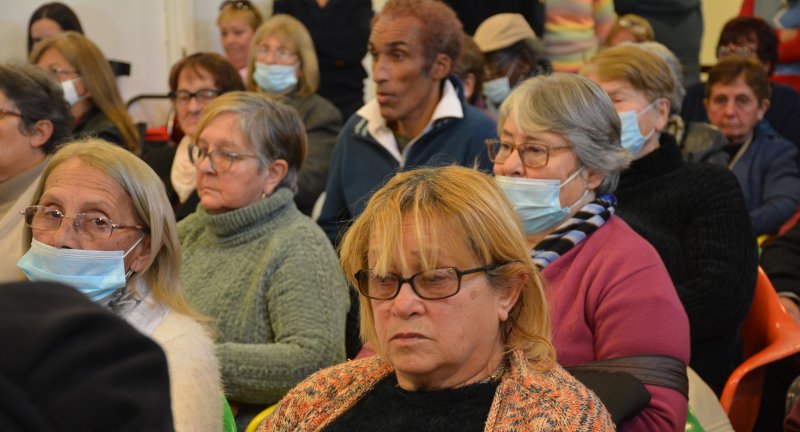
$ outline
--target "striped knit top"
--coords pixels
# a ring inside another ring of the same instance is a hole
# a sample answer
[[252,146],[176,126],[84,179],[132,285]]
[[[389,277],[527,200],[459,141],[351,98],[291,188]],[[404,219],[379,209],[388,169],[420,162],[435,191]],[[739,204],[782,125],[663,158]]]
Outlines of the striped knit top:
[[596,53],[599,45],[605,38],[613,24],[616,17],[613,0],[544,0],[546,4],[545,8],[546,12],[544,40],[546,54],[553,64],[554,71],[569,72],[578,72],[584,63]]

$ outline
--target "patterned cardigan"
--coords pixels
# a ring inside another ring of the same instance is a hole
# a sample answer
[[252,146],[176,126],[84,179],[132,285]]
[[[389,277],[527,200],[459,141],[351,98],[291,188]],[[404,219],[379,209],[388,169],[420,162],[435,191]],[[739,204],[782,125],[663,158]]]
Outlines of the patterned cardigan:
[[[610,416],[597,396],[557,365],[544,372],[535,371],[525,359],[522,351],[514,351],[510,356],[510,367],[500,381],[485,426],[485,431],[613,431],[614,426]],[[392,367],[379,356],[351,361],[324,369],[307,378],[287,394],[270,417],[260,427],[259,432],[276,431],[319,431],[350,409],[363,397],[369,393],[376,383],[393,371]]]

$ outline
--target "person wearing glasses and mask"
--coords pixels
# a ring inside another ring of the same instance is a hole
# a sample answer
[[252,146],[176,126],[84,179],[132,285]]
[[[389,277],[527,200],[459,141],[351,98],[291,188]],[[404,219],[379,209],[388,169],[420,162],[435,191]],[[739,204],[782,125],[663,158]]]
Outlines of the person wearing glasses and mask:
[[61,87],[42,71],[32,65],[0,65],[0,141],[2,145],[0,152],[0,253],[4,258],[0,263],[0,282],[18,281],[23,276],[14,263],[27,250],[22,241],[23,222],[18,214],[19,210],[30,203],[41,175],[46,165],[48,155],[54,152],[59,144],[69,137],[72,120],[68,104],[64,101]]
[[31,247],[16,263],[30,281],[60,282],[74,287],[96,303],[124,318],[138,330],[159,343],[167,358],[174,425],[176,431],[221,430],[223,393],[214,345],[205,327],[197,321],[206,320],[185,302],[180,281],[180,251],[174,219],[161,182],[156,174],[139,158],[127,151],[99,139],[66,143],[48,162],[32,200],[34,204],[21,210],[25,225],[24,240]]
[[550,323],[542,280],[527,253],[519,222],[512,208],[489,176],[474,169],[454,165],[441,168],[419,168],[397,174],[372,196],[365,209],[345,234],[340,250],[342,266],[351,283],[360,291],[361,335],[379,354],[347,362],[318,372],[291,391],[261,427],[261,431],[323,430],[328,431],[374,430],[389,431],[430,430],[482,431],[507,430],[598,431],[614,430],[610,416],[598,398],[555,363],[556,357],[550,339]]
[[496,110],[514,87],[527,78],[552,72],[552,67],[549,61],[543,57],[543,50],[541,43],[528,23],[521,14],[511,13],[501,13],[493,16],[482,22],[475,32],[473,39],[485,56],[485,69],[483,79],[483,92],[487,101]]
[[236,70],[222,55],[206,52],[198,52],[182,59],[173,66],[169,74],[170,97],[173,103],[177,121],[184,135],[177,146],[165,146],[148,154],[145,159],[161,177],[165,184],[168,196],[173,205],[178,222],[196,209],[199,199],[195,190],[195,182],[196,172],[194,164],[189,160],[189,146],[196,138],[197,127],[202,109],[217,96],[228,92],[244,90],[244,83]]
[[52,78],[60,83],[64,92],[64,97],[71,107],[71,113],[74,119],[72,133],[74,137],[90,136],[99,138],[119,145],[138,155],[141,147],[139,134],[123,102],[117,87],[114,75],[107,59],[94,43],[79,33],[72,30],[49,37],[36,44],[29,58],[29,62],[50,73]]
[[222,2],[219,8],[219,14],[216,21],[220,34],[221,43],[227,60],[235,67],[244,81],[248,72],[248,58],[253,37],[256,30],[262,23],[262,16],[258,9],[248,0],[227,0]]
[[215,99],[204,109],[197,130],[197,142],[189,148],[197,170],[196,186],[200,201],[198,210],[181,221],[178,228],[183,250],[182,281],[191,304],[215,321],[218,334],[217,347],[225,389],[231,404],[238,413],[235,421],[243,429],[260,410],[276,402],[301,380],[315,371],[345,360],[345,317],[349,306],[348,287],[337,263],[335,252],[321,229],[298,210],[293,200],[300,167],[306,154],[306,138],[302,124],[295,110],[266,96],[251,92],[230,92]]
[[279,14],[272,17],[259,27],[253,39],[247,84],[248,90],[259,92],[281,100],[299,112],[307,134],[307,157],[298,175],[295,199],[298,209],[306,215],[310,215],[319,196],[325,189],[332,154],[342,123],[341,114],[333,104],[318,94],[320,75],[317,57],[310,34],[301,22],[289,15]]
[[608,93],[621,120],[621,144],[635,157],[630,167],[622,172],[616,192],[619,202],[618,215],[653,245],[663,260],[689,318],[691,334],[691,366],[717,393],[721,392],[727,378],[742,358],[739,328],[750,307],[754,291],[757,265],[757,246],[742,192],[734,175],[725,168],[706,163],[684,163],[674,137],[665,131],[675,84],[670,68],[658,55],[631,45],[621,45],[601,51],[586,64],[581,72]]
[[602,89],[584,77],[560,72],[547,77],[537,77],[521,83],[499,108],[498,139],[486,141],[497,185],[510,200],[522,222],[530,255],[548,284],[553,340],[559,364],[570,366],[608,360],[626,363],[636,362],[644,369],[673,370],[681,379],[674,382],[658,383],[641,378],[651,396],[643,410],[621,414],[614,417],[622,431],[682,431],[685,426],[687,407],[685,368],[689,360],[689,323],[668,273],[654,248],[616,215],[616,199],[613,194],[620,173],[630,162],[631,156],[620,144],[620,123],[611,101]]

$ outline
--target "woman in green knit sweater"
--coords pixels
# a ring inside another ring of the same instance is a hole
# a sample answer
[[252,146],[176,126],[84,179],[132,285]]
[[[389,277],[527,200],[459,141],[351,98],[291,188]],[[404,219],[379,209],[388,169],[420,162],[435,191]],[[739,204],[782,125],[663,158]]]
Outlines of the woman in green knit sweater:
[[298,171],[306,153],[306,135],[299,117],[290,107],[254,93],[232,92],[217,98],[205,108],[198,127],[197,142],[190,146],[190,156],[197,169],[197,187],[200,203],[199,210],[179,223],[179,233],[184,253],[182,279],[189,302],[202,313],[214,319],[218,336],[217,348],[226,393],[237,415],[237,423],[241,429],[261,409],[276,402],[291,388],[312,372],[345,359],[345,318],[349,303],[347,286],[330,243],[316,224],[298,211],[293,200]]

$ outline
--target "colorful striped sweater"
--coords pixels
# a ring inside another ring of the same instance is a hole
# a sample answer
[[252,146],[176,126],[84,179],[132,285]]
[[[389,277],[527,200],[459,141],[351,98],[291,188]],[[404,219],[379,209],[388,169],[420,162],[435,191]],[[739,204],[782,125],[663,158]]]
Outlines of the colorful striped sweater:
[[605,38],[616,18],[613,0],[545,0],[545,8],[546,12],[544,38],[545,50],[548,57],[551,61],[555,71],[568,72],[578,72],[584,63],[596,53],[599,45]]
[[[557,365],[544,372],[538,372],[526,361],[521,351],[513,351],[510,356],[510,368],[503,376],[495,394],[484,431],[612,431],[614,427],[610,416],[597,396]],[[341,415],[349,410],[362,398],[368,395],[376,383],[393,371],[392,367],[378,355],[351,361],[322,370],[309,377],[292,390],[279,404],[275,411],[260,427],[259,432],[276,431],[320,431]]]

